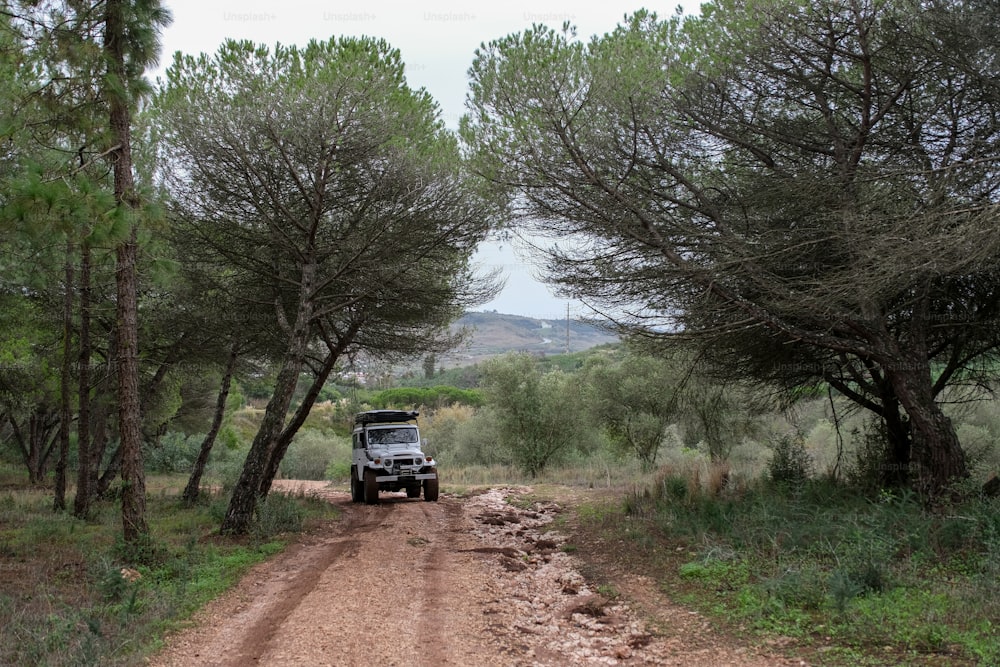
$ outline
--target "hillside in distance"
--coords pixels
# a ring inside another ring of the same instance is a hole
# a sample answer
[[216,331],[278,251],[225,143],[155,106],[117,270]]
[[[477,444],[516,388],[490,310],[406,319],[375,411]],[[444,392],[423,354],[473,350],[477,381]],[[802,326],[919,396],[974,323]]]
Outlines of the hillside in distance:
[[453,325],[453,329],[465,328],[470,332],[465,344],[439,360],[441,366],[450,367],[470,365],[491,357],[511,352],[524,352],[534,354],[557,354],[582,351],[599,345],[619,342],[617,335],[585,322],[573,319],[543,320],[522,316],[494,312],[468,312]]

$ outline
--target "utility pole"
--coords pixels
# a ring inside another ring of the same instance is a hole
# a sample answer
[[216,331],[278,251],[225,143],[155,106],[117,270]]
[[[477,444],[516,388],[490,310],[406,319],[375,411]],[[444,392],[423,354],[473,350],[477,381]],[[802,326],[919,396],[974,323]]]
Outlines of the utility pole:
[[570,351],[570,305],[567,301],[566,308],[566,351],[567,355]]

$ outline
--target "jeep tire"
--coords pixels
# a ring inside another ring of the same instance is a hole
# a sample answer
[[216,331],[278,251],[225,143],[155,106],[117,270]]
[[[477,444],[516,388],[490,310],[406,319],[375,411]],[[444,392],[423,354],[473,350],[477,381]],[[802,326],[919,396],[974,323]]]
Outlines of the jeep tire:
[[424,500],[430,502],[435,502],[438,500],[439,490],[439,480],[436,475],[433,479],[425,479],[423,482],[423,486]]
[[350,484],[351,492],[351,501],[357,503],[364,501],[364,493],[363,486],[354,469],[352,467]]
[[376,472],[370,469],[366,469],[364,474],[363,491],[363,498],[366,505],[378,504],[378,483],[376,480]]

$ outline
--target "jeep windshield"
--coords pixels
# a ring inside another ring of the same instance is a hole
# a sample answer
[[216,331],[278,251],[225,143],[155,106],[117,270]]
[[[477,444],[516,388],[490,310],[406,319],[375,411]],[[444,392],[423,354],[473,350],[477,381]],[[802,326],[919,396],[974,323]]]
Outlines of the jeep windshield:
[[368,429],[367,433],[370,445],[416,444],[418,441],[417,429],[410,427],[400,427],[396,428],[390,428]]

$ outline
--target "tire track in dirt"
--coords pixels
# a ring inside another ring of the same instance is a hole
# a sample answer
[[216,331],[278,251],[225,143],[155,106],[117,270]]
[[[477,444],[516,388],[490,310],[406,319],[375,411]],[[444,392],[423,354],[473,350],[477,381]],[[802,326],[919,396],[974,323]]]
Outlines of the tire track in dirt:
[[[287,618],[313,589],[321,576],[334,562],[351,557],[357,552],[365,534],[376,529],[378,524],[352,512],[343,523],[343,532],[331,537],[306,539],[291,546],[278,557],[253,568],[235,588],[211,603],[192,620],[198,625],[174,638],[169,649],[153,659],[149,664],[166,667],[196,665],[208,667],[240,667],[260,659]],[[226,622],[201,622],[218,614],[222,610]]]
[[439,522],[443,526],[437,531],[438,538],[427,544],[421,606],[419,612],[419,636],[424,655],[435,657],[441,664],[457,664],[451,646],[455,639],[449,630],[455,626],[448,611],[456,607],[449,599],[453,593],[451,580],[447,576],[450,560],[454,559],[454,539],[461,533],[462,507],[454,501],[423,505],[421,509],[427,523]]
[[480,643],[483,631],[477,593],[482,572],[477,560],[456,551],[456,545],[470,538],[461,536],[462,508],[458,500],[446,497],[435,504],[384,493],[378,506],[350,504],[346,495],[337,503],[348,516],[361,516],[365,525],[375,525],[363,537],[356,552],[330,565],[318,579],[312,591],[298,602],[260,658],[260,665],[478,665],[493,651]]
[[279,634],[291,615],[313,591],[324,574],[335,562],[355,557],[361,548],[365,535],[381,528],[376,517],[351,513],[344,525],[344,536],[324,541],[315,558],[296,558],[282,569],[282,575],[289,578],[288,585],[274,596],[278,599],[255,624],[248,630],[231,664],[235,667],[248,664],[247,660],[258,661],[284,640]]
[[346,492],[326,491],[317,494],[339,507],[343,515],[324,539],[307,539],[250,571],[234,590],[210,604],[192,620],[197,625],[168,639],[167,648],[149,662],[156,667],[275,665],[479,665],[497,650],[486,645],[489,637],[482,615],[482,563],[463,549],[475,543],[469,520],[464,516],[461,501],[443,496],[436,504],[384,493],[378,506],[353,504]]
[[577,569],[574,558],[559,548],[565,538],[551,530],[551,521],[563,509],[553,502],[509,503],[508,498],[528,494],[525,488],[492,489],[464,498],[444,495],[434,504],[399,494],[380,494],[380,505],[353,504],[348,493],[317,484],[285,490],[314,493],[339,507],[343,517],[251,570],[233,590],[211,603],[193,619],[195,626],[168,639],[166,648],[148,662],[155,667],[242,667],[248,664],[288,667],[345,666],[460,666],[561,667],[565,665],[682,665],[689,667],[801,665],[805,663],[742,646],[694,623],[691,612],[677,608],[670,632],[656,632],[645,621],[652,609],[638,616],[624,600],[609,600],[596,593]]

